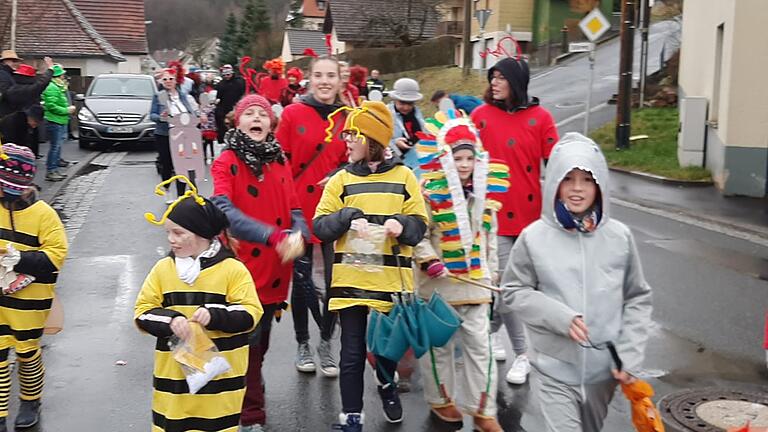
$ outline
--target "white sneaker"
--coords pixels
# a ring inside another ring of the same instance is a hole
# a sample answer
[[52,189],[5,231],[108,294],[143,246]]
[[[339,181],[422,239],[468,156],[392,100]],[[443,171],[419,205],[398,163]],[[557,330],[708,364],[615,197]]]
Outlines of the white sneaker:
[[530,371],[530,364],[529,360],[526,355],[517,355],[513,363],[506,376],[506,381],[511,384],[519,385],[525,383],[528,375]]
[[505,348],[502,343],[501,337],[498,331],[495,333],[491,333],[491,338],[492,352],[493,358],[497,361],[502,362],[507,360],[507,354]]

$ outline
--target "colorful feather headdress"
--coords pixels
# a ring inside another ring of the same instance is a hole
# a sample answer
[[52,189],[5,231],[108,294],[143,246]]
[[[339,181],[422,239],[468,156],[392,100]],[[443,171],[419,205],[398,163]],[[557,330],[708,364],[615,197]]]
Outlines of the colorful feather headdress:
[[[436,113],[434,117],[426,120],[425,126],[426,132],[418,132],[417,135],[420,140],[416,147],[418,153],[420,167],[424,172],[421,179],[425,179],[425,196],[431,209],[433,221],[438,225],[441,235],[440,245],[443,261],[450,272],[457,275],[468,275],[473,279],[481,279],[489,277],[482,262],[480,245],[481,239],[481,228],[490,231],[493,217],[493,211],[498,211],[502,204],[493,197],[507,191],[509,187],[509,167],[502,162],[490,160],[488,153],[483,149],[481,141],[472,121],[454,108]],[[475,165],[472,179],[474,199],[471,206],[465,195],[453,158],[452,146],[446,141],[446,136],[466,136],[468,130],[475,150]],[[457,134],[455,128],[460,128],[461,132]]]

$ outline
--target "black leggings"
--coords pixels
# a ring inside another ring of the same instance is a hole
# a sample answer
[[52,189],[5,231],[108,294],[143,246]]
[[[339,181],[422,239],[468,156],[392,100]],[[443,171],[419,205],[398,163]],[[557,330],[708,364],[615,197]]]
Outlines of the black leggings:
[[[156,146],[159,156],[160,168],[160,172],[162,180],[165,181],[169,179],[175,175],[170,149],[169,136],[161,135],[155,135]],[[178,197],[179,196],[183,195],[185,191],[185,185],[177,180],[176,185]]]
[[[364,376],[367,350],[366,345],[366,335],[368,308],[363,306],[354,306],[340,310],[341,338],[340,375],[339,379],[342,401],[342,409],[344,413],[360,413],[363,409]],[[376,355],[376,375],[379,383],[387,383],[394,379],[397,363]]]
[[[305,255],[297,259],[294,265],[293,287],[291,295],[291,308],[296,339],[299,344],[309,341],[308,321],[311,307],[315,307],[317,303],[317,289],[312,281],[313,244],[308,244]],[[321,316],[318,324],[322,340],[330,341],[336,321],[336,312],[328,312],[328,300],[326,295],[325,301],[321,302],[319,306]]]

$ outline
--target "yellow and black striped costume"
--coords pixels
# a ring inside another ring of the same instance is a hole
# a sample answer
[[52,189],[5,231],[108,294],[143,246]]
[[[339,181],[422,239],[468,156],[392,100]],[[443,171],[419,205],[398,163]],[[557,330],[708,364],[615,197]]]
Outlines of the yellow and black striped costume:
[[[366,164],[357,163],[348,166],[334,175],[326,185],[314,218],[315,235],[323,241],[336,241],[330,293],[329,310],[337,310],[353,306],[369,306],[386,313],[392,308],[391,293],[401,291],[401,277],[395,260],[399,259],[406,290],[413,291],[413,279],[411,265],[412,247],[422,239],[426,228],[427,217],[425,204],[417,181],[411,170],[390,160],[382,163],[375,173],[371,173]],[[387,219],[394,218],[403,225],[403,232],[397,240],[388,239],[384,250],[389,251],[395,243],[401,244],[400,255],[396,257],[390,253],[383,256],[383,265],[374,273],[342,262],[343,253],[349,252],[347,245],[347,235],[351,220],[363,217],[371,223],[383,225]]]
[[41,399],[44,380],[44,370],[39,343],[55,294],[55,281],[67,255],[67,242],[64,227],[56,212],[45,202],[32,199],[29,203],[19,200],[13,203],[14,211],[0,206],[0,246],[5,247],[8,243],[21,252],[21,259],[13,270],[35,277],[35,282],[12,294],[0,296],[0,417],[7,416],[11,383],[8,359],[10,349],[15,349],[17,357],[21,399],[30,401]]
[[[245,389],[245,377],[248,365],[248,335],[263,314],[250,273],[243,264],[235,259],[231,251],[223,248],[215,257],[201,260],[201,273],[192,286],[179,280],[173,257],[166,257],[158,262],[147,277],[137,299],[135,309],[135,321],[139,328],[157,337],[154,368],[153,413],[153,431],[220,431],[237,432]],[[230,371],[217,377],[194,394],[190,394],[181,366],[173,357],[168,345],[168,338],[173,334],[170,328],[170,321],[177,316],[189,317],[200,307],[206,307],[212,316],[206,332],[232,367]]]

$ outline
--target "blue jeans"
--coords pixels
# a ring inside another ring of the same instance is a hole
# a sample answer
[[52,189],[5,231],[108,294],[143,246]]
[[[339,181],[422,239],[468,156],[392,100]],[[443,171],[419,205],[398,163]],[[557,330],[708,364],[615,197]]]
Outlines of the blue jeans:
[[46,167],[47,172],[50,173],[58,170],[62,145],[68,134],[68,124],[59,124],[48,121],[46,127],[46,128],[50,145],[49,151],[47,156]]

